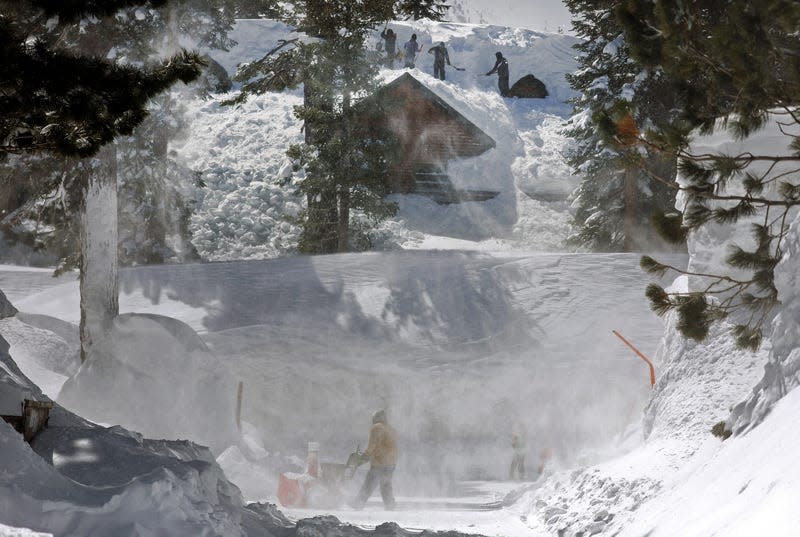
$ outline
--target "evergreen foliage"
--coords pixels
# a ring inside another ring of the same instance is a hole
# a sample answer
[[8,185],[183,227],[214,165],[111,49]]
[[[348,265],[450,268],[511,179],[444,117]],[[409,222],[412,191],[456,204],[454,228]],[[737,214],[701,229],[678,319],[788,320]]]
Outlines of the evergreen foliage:
[[[752,222],[753,249],[732,245],[726,263],[743,278],[722,274],[697,274],[643,259],[644,269],[660,272],[668,269],[689,275],[702,283],[700,291],[687,294],[647,291],[654,309],[661,313],[675,309],[679,317],[679,327],[686,336],[702,340],[711,322],[735,314],[734,335],[739,346],[754,350],[761,344],[761,330],[777,301],[773,272],[783,253],[782,245],[790,219],[797,211],[800,182],[800,117],[796,108],[800,87],[800,4],[786,0],[766,0],[762,2],[735,0],[722,3],[712,0],[684,2],[629,0],[616,7],[617,20],[623,26],[633,59],[648,68],[661,72],[675,82],[682,97],[680,112],[673,120],[648,133],[645,143],[679,159],[685,204],[680,228],[672,221],[658,228],[673,237],[684,235],[708,223],[731,225],[742,220]],[[770,154],[691,154],[688,144],[694,132],[706,134],[725,128],[736,139],[745,139],[769,121],[778,121],[789,151]]]
[[[103,2],[55,2],[20,0],[0,4],[0,78],[2,82],[2,97],[0,101],[0,158],[9,154],[44,150],[60,154],[84,157],[93,154],[120,134],[128,134],[146,117],[148,100],[178,81],[190,82],[200,74],[201,61],[196,54],[182,52],[155,66],[146,68],[114,62],[96,54],[82,55],[77,51],[56,46],[56,29],[64,30],[65,25],[46,17],[57,14],[65,22],[78,15],[106,14],[113,9],[135,4],[131,1]],[[48,37],[43,30],[49,22],[52,28]],[[47,12],[39,11],[38,6],[46,7]]]
[[228,1],[228,5],[233,5],[235,18],[240,19],[279,19],[285,15],[280,5],[274,0],[238,0],[234,3]]
[[373,29],[393,16],[393,0],[373,0],[355,4],[346,0],[295,0],[285,20],[306,37],[283,40],[265,57],[240,69],[236,78],[243,83],[242,92],[232,103],[246,99],[249,94],[282,90],[304,84],[304,105],[296,110],[297,117],[304,122],[305,143],[290,147],[287,153],[304,172],[297,191],[306,197],[308,207],[302,216],[303,231],[299,243],[300,250],[307,253],[327,253],[350,250],[368,242],[353,234],[352,210],[374,223],[395,213],[396,207],[384,199],[389,190],[384,176],[394,148],[390,134],[379,126],[383,122],[370,120],[380,113],[380,104],[363,98],[377,90],[377,73],[382,57],[365,46],[366,38]]
[[424,18],[436,21],[443,21],[451,5],[447,4],[445,0],[397,0],[395,9],[398,15],[409,19],[418,20]]
[[[194,183],[193,175],[176,164],[167,154],[168,142],[181,125],[180,110],[170,95],[162,93],[158,98],[143,93],[144,103],[135,115],[137,130],[123,129],[106,134],[116,138],[118,165],[120,260],[124,265],[196,258],[188,226],[192,207],[188,193]],[[212,0],[188,0],[167,5],[163,2],[119,2],[103,4],[102,14],[113,13],[114,17],[52,20],[32,8],[26,11],[16,9],[17,23],[23,34],[35,36],[40,46],[66,52],[78,62],[88,59],[112,68],[122,64],[135,73],[133,66],[147,65],[157,60],[161,51],[179,51],[178,41],[188,37],[201,46],[226,49],[235,43],[226,37],[234,22],[234,15],[244,2],[230,0],[222,4]],[[39,250],[51,251],[61,259],[61,269],[73,268],[78,258],[76,221],[68,215],[69,211],[80,212],[80,190],[83,186],[80,167],[71,159],[32,156],[27,152],[4,165],[18,171],[2,175],[3,187],[17,188],[28,182],[17,201],[17,210],[0,221],[0,227],[7,238],[20,240]],[[83,97],[89,113],[107,93],[101,78],[96,77],[97,84],[68,92]],[[33,182],[28,169],[35,162],[38,179]],[[80,15],[77,1],[63,6]],[[205,62],[191,54],[196,69]],[[137,92],[135,79],[124,85]],[[81,156],[94,150],[88,147],[76,155]],[[35,84],[40,75],[32,75],[31,84]],[[100,118],[108,117],[100,108]],[[98,58],[111,58],[102,62]]]
[[591,1],[587,0],[566,0],[566,4],[573,15],[573,25],[577,34],[585,40],[577,45],[579,70],[567,75],[567,79],[580,96],[573,100],[574,114],[565,133],[577,142],[566,156],[568,162],[583,179],[574,196],[576,233],[569,239],[572,243],[600,251],[628,251],[656,246],[670,248],[658,243],[650,222],[654,215],[669,210],[673,202],[675,169],[673,160],[639,143],[640,132],[669,118],[675,105],[676,94],[669,80],[657,73],[643,72],[641,66],[631,60],[630,52],[621,27],[612,14],[622,0]]

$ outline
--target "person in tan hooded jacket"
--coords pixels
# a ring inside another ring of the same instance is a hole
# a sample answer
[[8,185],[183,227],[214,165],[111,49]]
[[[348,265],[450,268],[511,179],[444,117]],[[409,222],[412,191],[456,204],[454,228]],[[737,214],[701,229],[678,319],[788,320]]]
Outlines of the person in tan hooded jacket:
[[363,455],[370,463],[370,467],[361,490],[351,505],[357,509],[361,509],[374,490],[376,485],[379,485],[383,502],[386,509],[391,511],[395,506],[392,485],[392,479],[397,459],[397,438],[396,431],[387,423],[385,411],[379,410],[373,416],[372,420],[373,424],[369,435],[368,446]]

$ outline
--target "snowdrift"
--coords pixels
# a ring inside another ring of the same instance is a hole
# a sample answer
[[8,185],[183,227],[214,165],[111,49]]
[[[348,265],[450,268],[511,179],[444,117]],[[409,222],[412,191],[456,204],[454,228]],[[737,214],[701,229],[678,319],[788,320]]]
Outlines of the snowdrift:
[[[705,537],[709,536],[796,535],[800,513],[795,507],[800,474],[789,446],[797,442],[796,418],[800,402],[797,377],[800,340],[798,266],[799,223],[795,219],[785,240],[785,253],[774,274],[781,303],[772,322],[772,333],[755,354],[734,348],[730,321],[718,322],[703,343],[687,341],[678,333],[675,316],[670,316],[655,362],[660,377],[644,413],[643,427],[646,443],[617,460],[553,477],[540,488],[522,497],[533,528],[568,536],[592,534]],[[734,226],[707,225],[690,235],[688,269],[704,273],[726,273],[729,269],[724,262],[729,244],[751,247],[750,220],[744,219]],[[691,151],[701,154],[786,154],[787,137],[777,122],[772,122],[747,140],[735,140],[724,132],[696,138]],[[724,441],[710,434],[714,424],[725,422],[740,433]],[[679,277],[672,288],[685,292],[701,285],[692,277]],[[735,183],[731,181],[727,194],[737,194]],[[676,207],[684,209],[679,196]]]
[[[74,535],[92,535],[139,536],[145,534],[166,534],[178,536],[217,535],[245,535],[240,526],[242,503],[240,492],[227,481],[208,449],[186,442],[144,440],[140,435],[118,427],[105,428],[90,423],[56,405],[51,411],[49,426],[36,437],[30,447],[6,422],[0,422],[0,520],[6,525],[29,528],[59,536]],[[0,336],[0,394],[24,393],[38,400],[47,400],[36,385],[25,377],[8,354],[9,344]]]
[[154,438],[189,439],[210,447],[216,454],[239,440],[235,416],[236,384],[223,363],[213,355],[191,327],[173,318],[149,314],[125,314],[116,318],[102,341],[98,341],[89,357],[62,387],[58,402],[94,422],[121,424]]

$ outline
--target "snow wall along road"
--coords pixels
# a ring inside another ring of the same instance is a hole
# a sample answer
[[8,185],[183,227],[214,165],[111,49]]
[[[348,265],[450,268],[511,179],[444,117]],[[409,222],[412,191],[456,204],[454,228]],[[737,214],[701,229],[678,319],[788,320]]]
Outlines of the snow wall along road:
[[[617,328],[648,353],[654,353],[662,333],[661,323],[650,311],[642,294],[648,278],[638,269],[636,255],[558,254],[496,255],[450,251],[411,251],[135,268],[122,271],[121,310],[170,315],[189,323],[244,385],[243,419],[257,426],[269,451],[304,456],[306,441],[320,441],[322,460],[343,461],[359,442],[363,450],[373,410],[385,407],[400,437],[399,487],[413,476],[450,474],[457,478],[503,478],[507,474],[512,426],[518,421],[526,425],[531,459],[544,447],[553,447],[558,457],[572,464],[580,451],[618,446],[627,425],[638,422],[650,388],[646,366],[610,333]],[[69,282],[17,302],[24,311],[53,314],[53,303],[63,308],[65,320],[77,322],[77,285]]]

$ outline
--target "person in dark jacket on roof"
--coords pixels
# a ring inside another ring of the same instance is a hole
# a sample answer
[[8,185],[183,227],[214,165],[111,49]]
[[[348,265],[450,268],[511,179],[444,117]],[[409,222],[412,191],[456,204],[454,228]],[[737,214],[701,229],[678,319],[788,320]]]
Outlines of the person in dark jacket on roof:
[[501,52],[496,52],[496,62],[493,68],[485,75],[488,76],[497,73],[498,77],[498,85],[500,93],[503,97],[507,97],[509,92],[509,69],[507,60],[503,56]]
[[434,77],[441,80],[445,80],[445,64],[451,65],[448,52],[443,41],[433,47],[429,48],[428,53],[430,54],[434,54]]
[[417,38],[416,34],[412,34],[411,39],[405,43],[404,48],[404,68],[415,68],[415,60],[417,53],[421,51],[423,47],[420,45],[418,45]]
[[385,44],[384,48],[386,52],[386,63],[387,67],[392,68],[394,67],[394,60],[396,52],[396,42],[397,36],[391,28],[388,28],[381,32],[380,36],[384,40]]

